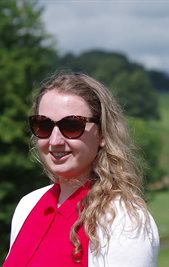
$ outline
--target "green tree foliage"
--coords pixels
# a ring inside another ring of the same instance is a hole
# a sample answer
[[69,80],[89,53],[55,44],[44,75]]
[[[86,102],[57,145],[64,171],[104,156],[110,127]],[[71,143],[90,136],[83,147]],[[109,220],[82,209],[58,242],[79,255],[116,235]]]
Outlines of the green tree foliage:
[[140,118],[147,120],[154,119],[159,119],[159,114],[158,105],[159,107],[158,99],[158,95],[156,91],[154,89],[147,74],[144,70],[140,69],[136,69],[130,73],[126,71],[124,72],[119,73],[116,77],[113,82],[112,87],[116,93],[120,103],[123,107],[127,115],[128,115]]
[[164,93],[162,92],[169,93],[169,74],[164,72],[153,70],[149,71],[148,70],[148,74],[153,85],[158,91]]
[[29,142],[27,122],[27,117],[29,112],[31,93],[34,84],[40,80],[48,72],[53,68],[52,64],[57,62],[57,54],[53,47],[53,40],[47,34],[41,21],[41,17],[42,9],[35,0],[1,0],[0,3],[0,89],[0,110],[1,114],[0,125],[0,186],[0,200],[1,204],[0,215],[0,228],[1,244],[0,255],[2,255],[7,247],[7,237],[3,234],[9,230],[9,224],[11,217],[12,211],[17,202],[22,195],[34,188],[39,184],[43,184],[43,177],[40,176],[42,181],[38,181],[36,178],[38,171],[29,159],[28,152],[29,148],[28,146]]
[[77,71],[83,71],[101,81],[107,85],[110,85],[115,76],[120,72],[125,69],[127,69],[131,66],[127,59],[124,55],[111,52],[100,51],[98,50],[94,50],[92,51],[85,52],[77,56],[72,55],[74,54],[68,54],[62,57],[61,60],[61,64],[64,66],[69,67],[74,70]]
[[159,106],[157,93],[151,82],[150,78],[145,69],[140,65],[129,62],[129,61],[125,55],[110,52],[100,51],[91,51],[85,52],[75,57],[73,54],[68,54],[62,57],[60,65],[68,67],[76,71],[84,71],[88,74],[91,75],[112,89],[112,90],[117,96],[127,115],[133,116],[145,119],[158,119],[159,115],[158,106]]
[[161,140],[159,132],[154,129],[154,128],[149,121],[146,121],[141,119],[129,117],[128,121],[131,129],[132,136],[135,141],[136,144],[139,149],[139,152],[142,158],[142,160],[141,164],[143,164],[143,168],[145,171],[146,184],[150,184],[158,180],[161,176],[163,171],[160,167],[159,162],[159,156],[161,152]]

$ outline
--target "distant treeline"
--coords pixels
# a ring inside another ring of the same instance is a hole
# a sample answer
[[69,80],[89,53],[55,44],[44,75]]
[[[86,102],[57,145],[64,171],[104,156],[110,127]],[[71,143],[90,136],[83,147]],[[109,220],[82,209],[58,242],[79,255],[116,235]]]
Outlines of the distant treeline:
[[130,73],[137,69],[141,69],[145,71],[149,77],[151,81],[154,88],[160,92],[169,92],[169,73],[162,71],[151,69],[153,70],[147,70],[143,65],[136,63],[132,62],[123,54],[119,54],[119,53],[101,50],[93,50],[87,51],[82,53],[78,55],[75,55],[71,53],[66,54],[59,58],[59,63],[60,67],[62,66],[70,68],[76,71],[82,71],[94,76],[100,79],[107,84],[109,84],[117,74],[117,73],[127,71],[125,72]]

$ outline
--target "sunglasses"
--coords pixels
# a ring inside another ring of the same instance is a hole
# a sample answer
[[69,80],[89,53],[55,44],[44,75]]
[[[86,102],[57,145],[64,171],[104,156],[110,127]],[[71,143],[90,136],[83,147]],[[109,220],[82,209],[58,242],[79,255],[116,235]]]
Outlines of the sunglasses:
[[42,115],[34,115],[29,117],[29,122],[30,128],[33,134],[37,137],[41,139],[49,138],[55,126],[57,126],[64,137],[70,139],[75,139],[80,137],[84,132],[86,124],[91,122],[98,123],[98,119],[90,117],[90,118],[79,116],[73,116],[75,115],[65,117],[58,121],[54,121],[47,117]]

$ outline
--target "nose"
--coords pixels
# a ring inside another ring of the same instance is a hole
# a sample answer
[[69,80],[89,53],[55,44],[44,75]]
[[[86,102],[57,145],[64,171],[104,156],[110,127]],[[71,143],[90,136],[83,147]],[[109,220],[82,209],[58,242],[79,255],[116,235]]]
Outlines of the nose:
[[64,142],[64,137],[57,126],[54,127],[49,139],[49,144],[53,146],[60,145],[64,145],[65,141]]

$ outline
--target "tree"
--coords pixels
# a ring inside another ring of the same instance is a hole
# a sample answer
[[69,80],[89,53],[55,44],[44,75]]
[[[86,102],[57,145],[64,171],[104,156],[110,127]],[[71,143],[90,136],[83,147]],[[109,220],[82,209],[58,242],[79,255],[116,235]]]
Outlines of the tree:
[[68,67],[76,71],[82,71],[87,73],[103,83],[110,88],[112,88],[113,93],[117,94],[119,101],[124,108],[127,115],[133,116],[146,119],[159,119],[158,105],[158,95],[151,82],[150,77],[146,70],[141,65],[129,62],[126,56],[117,53],[95,50],[91,51],[85,52],[76,57],[72,54],[68,54],[62,57],[61,60],[60,65]]
[[163,93],[169,93],[169,74],[164,72],[152,70],[148,72],[148,74],[150,78],[150,80],[151,80],[154,87],[155,88],[160,92]]
[[131,129],[131,133],[133,138],[134,139],[136,144],[139,149],[139,153],[141,157],[140,161],[142,165],[145,172],[144,172],[147,184],[150,184],[160,179],[161,175],[163,174],[163,170],[160,166],[159,160],[159,156],[161,153],[161,137],[159,132],[153,126],[149,121],[145,121],[141,119],[129,117],[128,120]]
[[42,181],[38,181],[35,176],[40,173],[29,158],[28,151],[29,137],[27,123],[27,117],[29,112],[31,93],[34,84],[41,80],[42,77],[54,68],[53,64],[58,62],[57,52],[53,48],[54,43],[52,39],[46,32],[41,20],[41,15],[43,10],[38,4],[36,0],[1,0],[0,3],[0,68],[0,108],[1,115],[0,126],[0,163],[0,199],[1,203],[0,216],[0,226],[1,245],[0,255],[4,255],[8,243],[6,233],[9,232],[9,224],[14,207],[22,195],[30,191],[38,185],[44,183],[43,177],[41,177]]
[[159,106],[158,99],[158,95],[151,83],[148,76],[144,70],[142,69],[136,69],[130,73],[129,74],[126,70],[118,74],[112,83],[112,87],[116,94],[118,98],[120,103],[123,107],[125,111],[126,114],[131,116],[140,118],[148,120],[153,119],[159,119],[159,112],[158,108]]
[[71,54],[68,54],[62,57],[61,62],[61,64],[67,66],[76,71],[81,71],[85,72],[90,75],[91,75],[102,82],[108,85],[111,84],[113,78],[121,71],[127,68],[129,68],[129,63],[127,59],[124,55],[111,52],[109,52],[98,50],[91,50],[93,51],[88,51],[83,53],[78,56],[75,56]]

